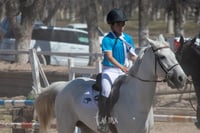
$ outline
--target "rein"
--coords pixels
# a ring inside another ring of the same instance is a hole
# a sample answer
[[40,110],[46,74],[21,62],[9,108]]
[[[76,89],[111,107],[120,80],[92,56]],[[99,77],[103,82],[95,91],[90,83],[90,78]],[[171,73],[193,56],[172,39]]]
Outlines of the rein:
[[[194,106],[191,99],[192,86],[192,82],[194,81],[188,79],[186,84],[186,88],[189,83],[189,102],[194,111],[197,112],[197,110]],[[199,105],[198,104],[198,106],[199,106]]]
[[156,74],[157,66],[157,60],[160,66],[166,74],[166,78],[161,80],[151,80],[143,79],[131,73],[130,76],[131,76],[141,81],[146,82],[166,82],[168,79],[168,75],[167,77],[168,72],[178,65],[180,64],[176,64],[169,68],[166,68],[162,63],[160,60],[159,56],[158,56],[154,53],[161,49],[166,48],[170,48],[167,46],[163,46],[165,47],[162,47],[155,49],[152,48],[152,50],[155,56],[155,74],[157,78],[157,72]]
[[[186,89],[189,88],[189,98],[189,102],[193,110],[197,113],[197,108],[200,108],[200,106],[197,102],[197,107],[195,108],[193,103],[192,102],[191,94],[192,92],[192,85],[193,81],[191,79],[187,79],[187,82],[185,87]],[[188,86],[189,84],[189,87]]]

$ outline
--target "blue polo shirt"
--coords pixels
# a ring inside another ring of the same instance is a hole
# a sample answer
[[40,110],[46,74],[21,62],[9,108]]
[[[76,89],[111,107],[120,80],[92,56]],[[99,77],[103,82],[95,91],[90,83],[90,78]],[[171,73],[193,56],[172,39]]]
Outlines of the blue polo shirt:
[[[102,51],[103,53],[108,51],[112,51],[112,54],[115,59],[122,65],[126,64],[125,63],[125,57],[126,57],[125,55],[123,41],[115,36],[112,32],[110,32],[103,38],[102,43]],[[122,34],[123,37],[126,41],[127,42],[134,48],[134,44],[133,40],[131,36],[125,33]],[[105,66],[109,66],[113,67],[114,66],[107,58],[105,54],[102,62],[102,64]],[[128,54],[128,50],[127,48],[127,52]]]

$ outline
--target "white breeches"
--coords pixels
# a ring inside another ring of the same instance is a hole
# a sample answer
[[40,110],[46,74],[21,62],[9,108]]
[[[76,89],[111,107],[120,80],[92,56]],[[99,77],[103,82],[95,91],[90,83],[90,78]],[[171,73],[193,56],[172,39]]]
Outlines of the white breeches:
[[101,81],[102,89],[102,95],[106,97],[109,97],[111,90],[112,85],[117,77],[121,75],[126,74],[120,70],[122,69],[120,69],[115,67],[111,67],[103,66],[102,73],[102,83]]

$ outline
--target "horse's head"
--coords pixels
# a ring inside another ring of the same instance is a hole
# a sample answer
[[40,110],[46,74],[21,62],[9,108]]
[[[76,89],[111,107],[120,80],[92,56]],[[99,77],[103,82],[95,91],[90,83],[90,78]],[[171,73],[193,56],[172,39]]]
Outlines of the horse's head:
[[164,78],[167,82],[170,87],[175,88],[180,88],[184,86],[186,82],[187,77],[186,76],[184,72],[176,59],[174,52],[170,49],[169,45],[164,39],[160,37],[159,40],[155,41],[148,38],[147,39],[147,40],[151,46],[152,51],[151,49],[153,56],[154,54],[155,60],[155,75],[159,77],[157,78]]
[[[195,71],[199,69],[199,67],[200,63],[198,58],[200,57],[200,47],[196,45],[195,46],[196,37],[190,40],[184,41],[184,39],[181,35],[180,40],[180,45],[177,50],[175,54],[178,61],[184,70],[187,75],[190,75],[193,70],[195,74]],[[198,69],[195,69],[196,68]]]
[[190,40],[184,41],[183,35],[182,37],[181,35],[179,42],[180,45],[179,46],[176,52],[176,57],[179,62],[181,62],[182,58],[182,57],[185,53],[192,52],[192,47],[194,44],[196,40],[196,38],[194,38]]

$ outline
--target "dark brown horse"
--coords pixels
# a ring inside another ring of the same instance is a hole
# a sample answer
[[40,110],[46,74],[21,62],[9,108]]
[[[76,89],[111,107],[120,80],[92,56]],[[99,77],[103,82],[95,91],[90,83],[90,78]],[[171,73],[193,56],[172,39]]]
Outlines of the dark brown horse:
[[189,74],[192,78],[193,83],[195,90],[197,98],[197,113],[196,111],[197,122],[195,123],[196,127],[200,129],[200,46],[199,46],[195,44],[196,40],[196,37],[190,40],[184,42],[184,40],[182,36],[180,39],[180,45],[176,52],[176,55],[177,59],[182,67],[184,71],[189,77]]

